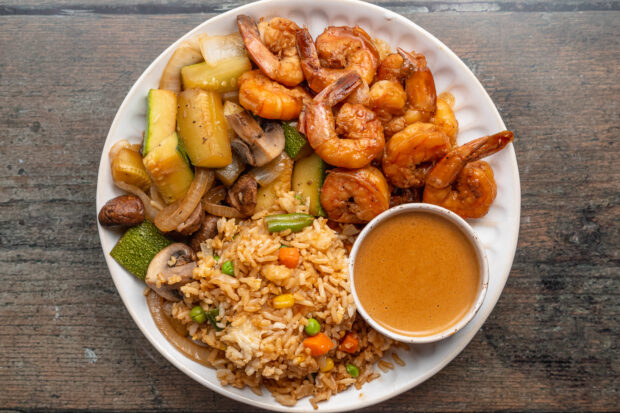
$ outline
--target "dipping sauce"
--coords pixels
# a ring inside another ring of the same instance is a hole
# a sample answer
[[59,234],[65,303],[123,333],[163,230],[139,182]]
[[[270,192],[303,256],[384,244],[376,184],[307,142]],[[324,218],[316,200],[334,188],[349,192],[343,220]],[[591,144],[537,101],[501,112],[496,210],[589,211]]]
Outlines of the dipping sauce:
[[359,300],[370,317],[385,328],[398,334],[417,337],[429,336],[446,330],[458,323],[474,304],[480,285],[480,271],[475,246],[456,225],[444,218],[428,212],[406,212],[392,217],[381,223],[368,234],[359,247],[354,266],[354,283]]

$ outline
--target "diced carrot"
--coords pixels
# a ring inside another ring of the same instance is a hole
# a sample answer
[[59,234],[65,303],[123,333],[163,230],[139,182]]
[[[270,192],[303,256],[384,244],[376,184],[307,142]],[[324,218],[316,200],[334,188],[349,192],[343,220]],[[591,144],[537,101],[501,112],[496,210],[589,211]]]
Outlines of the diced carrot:
[[284,247],[279,249],[278,255],[279,263],[289,268],[296,268],[299,262],[300,255],[298,249],[293,247],[292,248]]
[[325,334],[320,332],[315,335],[307,338],[303,341],[303,345],[311,350],[311,355],[315,357],[323,355],[327,353],[334,345],[330,338]]
[[346,352],[350,353],[354,353],[357,351],[359,342],[357,337],[355,333],[351,332],[347,334],[346,334],[339,347],[340,350]]

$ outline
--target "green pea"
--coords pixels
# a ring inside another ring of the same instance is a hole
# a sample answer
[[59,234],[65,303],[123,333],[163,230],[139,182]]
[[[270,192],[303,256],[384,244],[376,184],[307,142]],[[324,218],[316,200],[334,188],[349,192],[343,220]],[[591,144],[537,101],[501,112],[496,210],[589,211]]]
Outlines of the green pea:
[[233,262],[229,260],[229,261],[224,262],[221,267],[221,269],[222,273],[223,273],[230,276],[234,276],[234,267]]
[[359,371],[358,367],[350,363],[346,365],[346,369],[350,376],[354,378],[358,377],[360,372]]
[[321,329],[321,325],[320,324],[317,320],[313,318],[309,318],[308,321],[307,325],[305,327],[305,332],[310,336],[314,336],[319,333]]
[[219,261],[220,257],[219,255],[215,254],[213,254],[213,257],[216,262]]
[[202,307],[200,306],[195,306],[191,309],[190,314],[192,320],[200,324],[205,322],[207,319],[207,317]]

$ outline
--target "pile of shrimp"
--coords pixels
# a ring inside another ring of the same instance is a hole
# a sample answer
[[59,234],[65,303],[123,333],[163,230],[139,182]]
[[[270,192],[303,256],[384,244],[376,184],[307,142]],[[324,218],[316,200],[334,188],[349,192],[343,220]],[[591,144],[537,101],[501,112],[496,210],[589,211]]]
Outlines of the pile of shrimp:
[[239,80],[239,103],[263,119],[298,120],[297,126],[317,154],[330,166],[321,190],[320,201],[330,220],[341,223],[365,223],[392,206],[412,202],[424,202],[442,206],[465,218],[479,218],[487,214],[497,192],[493,172],[489,164],[481,159],[500,150],[513,140],[513,132],[504,131],[457,146],[458,123],[453,110],[454,98],[448,93],[437,95],[433,76],[424,55],[398,48],[396,53],[386,51],[384,45],[376,43],[361,27],[328,27],[314,40],[306,28],[301,28],[293,21],[278,17],[257,22],[249,16],[239,15],[236,20],[246,48],[257,69],[243,74]]

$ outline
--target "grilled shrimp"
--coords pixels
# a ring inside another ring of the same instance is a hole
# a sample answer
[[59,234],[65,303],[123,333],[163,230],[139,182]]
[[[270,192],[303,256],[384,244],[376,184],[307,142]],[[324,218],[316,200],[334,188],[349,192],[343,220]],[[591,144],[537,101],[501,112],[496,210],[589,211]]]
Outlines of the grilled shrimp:
[[254,70],[244,73],[239,79],[239,102],[244,108],[249,110],[258,116],[269,119],[291,120],[298,117],[303,107],[304,101],[311,102],[311,97],[304,89],[299,86],[292,88],[288,88],[270,79],[259,70]]
[[440,161],[434,167],[428,175],[423,195],[423,202],[439,205],[452,211],[464,218],[479,218],[486,215],[496,195],[496,185],[490,164],[479,160],[502,149],[513,140],[513,132],[504,131],[493,135],[483,137],[454,148]]
[[426,64],[426,58],[420,54],[406,52],[399,47],[398,52],[403,57],[405,66],[409,72],[405,81],[405,89],[408,99],[408,103],[411,108],[420,112],[427,119],[434,115],[436,108],[436,92],[433,75]]
[[269,21],[261,21],[258,26],[251,17],[240,14],[237,18],[237,24],[248,53],[263,73],[273,80],[290,87],[296,86],[304,80],[299,57],[297,51],[295,34],[299,27],[293,21],[278,17],[274,18]]
[[360,168],[368,164],[382,152],[385,144],[382,125],[373,111],[359,104],[344,103],[340,109],[335,120],[332,111],[332,107],[347,97],[361,82],[360,76],[355,72],[350,72],[331,84],[306,105],[300,117],[300,130],[304,131],[311,146],[322,159],[331,165],[348,168]]
[[[406,97],[406,104],[399,114],[397,111],[387,112],[380,112],[381,119],[384,125],[385,135],[389,137],[415,122],[429,122],[437,110],[437,99],[433,76],[426,64],[426,59],[422,54],[410,53],[398,48],[398,54],[389,54],[381,63],[377,72],[377,81],[371,88],[371,97],[374,96],[375,101],[390,99],[392,94],[397,93],[401,96],[401,91],[395,92],[398,84],[403,90]],[[441,122],[446,120],[449,114],[445,111],[441,114],[446,116],[438,118]],[[391,89],[384,88],[387,81],[391,82]],[[442,123],[441,126],[450,127],[448,123]]]
[[455,144],[458,131],[458,122],[453,111],[452,107],[454,103],[454,97],[448,93],[442,93],[437,98],[437,109],[434,116],[430,120],[430,122],[438,126],[450,137],[451,145]]
[[429,123],[416,122],[397,133],[387,142],[382,161],[382,167],[385,174],[390,183],[399,188],[419,187],[424,186],[427,175],[434,162],[439,161],[447,154],[451,146],[449,137],[437,126]]
[[301,66],[309,86],[314,92],[319,92],[345,74],[352,71],[356,71],[367,84],[372,84],[379,62],[379,54],[369,35],[364,30],[357,26],[352,28],[344,26],[340,27],[329,26],[322,34],[317,37],[315,45],[306,27],[297,31],[297,43],[301,60]]
[[402,86],[399,82],[392,80],[379,80],[372,85],[369,92],[369,107],[375,111],[381,120],[387,121],[391,120],[394,115],[403,115],[407,101],[407,96]]
[[330,220],[343,223],[365,223],[389,208],[390,195],[387,182],[379,170],[370,165],[360,169],[352,169],[337,168],[330,171],[326,178],[321,191],[320,201]]
[[376,79],[377,81],[384,80],[389,80],[398,82],[403,83],[407,75],[407,70],[404,65],[404,59],[400,54],[396,53],[390,53],[386,58],[382,60],[377,70]]
[[361,85],[359,86],[347,97],[346,102],[354,104],[360,104],[366,106],[368,106],[370,99],[370,89],[367,83],[363,79]]

